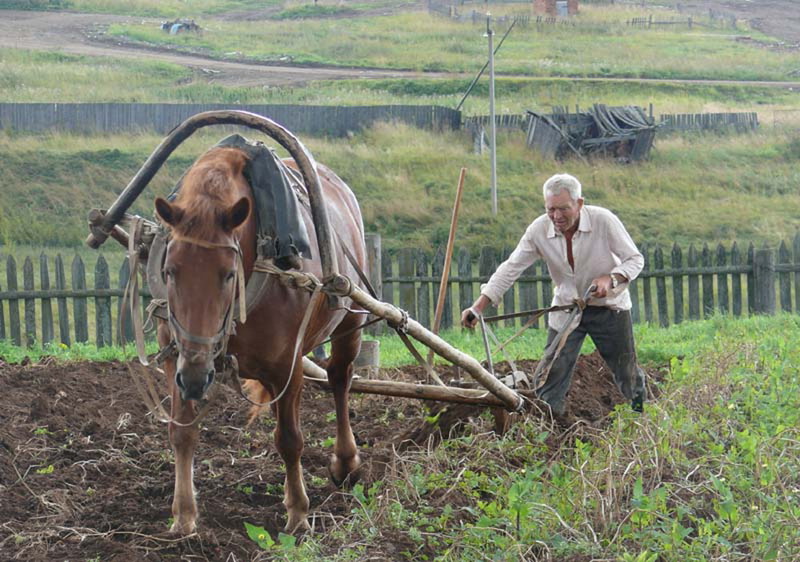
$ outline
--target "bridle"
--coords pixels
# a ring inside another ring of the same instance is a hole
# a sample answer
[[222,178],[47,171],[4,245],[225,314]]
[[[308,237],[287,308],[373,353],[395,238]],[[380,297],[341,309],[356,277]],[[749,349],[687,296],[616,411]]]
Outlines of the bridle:
[[[177,353],[191,362],[206,360],[213,361],[225,353],[233,322],[235,301],[237,292],[234,288],[219,329],[215,335],[209,337],[196,335],[187,330],[178,320],[172,310],[167,296],[167,303],[168,325],[172,342]],[[167,246],[167,253],[172,243],[178,241],[210,249],[229,249],[235,252],[236,258],[234,269],[239,295],[239,319],[243,324],[246,320],[245,286],[244,279],[243,256],[238,240],[226,243],[216,243],[185,236],[177,236],[173,235]],[[203,351],[187,349],[186,342],[211,347],[210,351]]]

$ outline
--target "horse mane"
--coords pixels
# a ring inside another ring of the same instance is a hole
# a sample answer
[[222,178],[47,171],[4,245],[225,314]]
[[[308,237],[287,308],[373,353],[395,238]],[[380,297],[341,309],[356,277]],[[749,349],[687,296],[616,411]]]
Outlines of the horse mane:
[[247,155],[239,149],[223,147],[212,149],[199,158],[186,174],[174,203],[184,211],[184,218],[175,228],[177,234],[211,241],[218,235],[225,212],[243,195],[237,188],[237,178],[242,177],[242,172],[247,162]]

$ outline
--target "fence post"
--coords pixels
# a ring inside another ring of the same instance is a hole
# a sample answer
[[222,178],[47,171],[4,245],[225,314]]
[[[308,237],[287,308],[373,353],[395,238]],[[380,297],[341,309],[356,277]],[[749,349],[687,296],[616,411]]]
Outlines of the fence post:
[[775,314],[775,281],[774,254],[772,250],[765,248],[754,251],[753,270],[755,290],[755,312],[758,314]]
[[[530,310],[538,308],[538,299],[536,281],[519,281],[520,306],[522,310]],[[522,276],[536,276],[536,272],[535,265],[531,264],[523,273]],[[539,320],[537,319],[532,325],[532,327],[537,328],[539,327]],[[527,323],[527,319],[521,319]]]
[[[20,321],[19,300],[15,298],[9,300],[9,312],[10,336],[13,344],[17,346],[21,346],[21,330]],[[8,256],[6,266],[8,291],[13,292],[18,290],[16,261],[12,256]]]
[[[781,310],[788,312],[792,312],[791,286],[791,274],[787,271],[781,271],[779,274],[779,287]],[[781,241],[778,251],[778,258],[777,263],[783,265],[789,265],[791,261],[791,256],[785,241]]]
[[[674,324],[680,324],[683,320],[684,295],[683,294],[683,276],[673,274],[672,279],[674,319]],[[673,270],[677,270],[681,269],[683,264],[681,248],[675,242],[672,249],[671,266]]]
[[[653,323],[653,312],[652,287],[651,278],[648,276],[643,276],[640,278],[643,285],[643,297],[644,316],[646,324]],[[652,268],[651,264],[649,248],[646,244],[643,244],[641,249],[644,259],[643,273],[649,274]]]
[[[699,276],[695,273],[688,275],[689,316],[690,320],[696,320],[700,318],[700,305]],[[698,267],[699,261],[697,253],[693,244],[690,244],[688,252],[687,261],[688,268],[693,269]]]
[[[719,313],[726,314],[730,311],[729,305],[728,274],[721,272],[717,274],[717,290],[718,294],[717,301]],[[727,252],[724,246],[720,243],[717,248],[717,254],[716,265],[721,268],[727,267]]]
[[[737,273],[733,273],[731,278],[732,306],[732,312],[735,317],[740,317],[742,314],[742,295],[741,274]],[[737,266],[741,264],[741,258],[737,243],[734,241],[731,250],[731,266]]]
[[488,279],[494,272],[497,266],[494,249],[485,246],[481,248],[479,259],[479,274],[481,278]]
[[[103,297],[97,296],[95,300],[96,330],[96,339],[98,348],[112,345],[112,327],[110,297]],[[110,289],[110,277],[107,262],[101,254],[98,259],[95,268],[95,289]]]
[[[428,329],[431,327],[431,305],[430,282],[420,279],[417,291],[417,303],[418,317],[415,319]],[[425,278],[430,276],[429,257],[427,253],[422,251],[417,251],[415,258],[416,278]]]
[[[52,342],[54,338],[54,329],[52,305],[50,298],[43,297],[41,300],[42,322],[42,343],[45,344]],[[42,291],[48,291],[50,288],[50,283],[48,265],[48,258],[44,253],[40,253],[40,283]]]
[[663,252],[660,246],[657,246],[654,253],[654,269],[662,274],[656,277],[656,284],[658,308],[659,324],[663,327],[669,326],[669,320],[667,300],[666,279],[663,275],[664,271],[664,263]]
[[[73,297],[73,313],[74,319],[75,341],[83,343],[88,342],[88,318],[87,301],[86,297]],[[86,289],[86,285],[85,270],[83,262],[80,256],[76,255],[72,263],[72,289],[82,291]]]
[[[445,258],[443,247],[438,247],[432,262],[432,276],[437,280],[433,284],[433,294],[438,298],[444,266]],[[453,324],[452,303],[450,286],[451,282],[448,274],[448,281],[445,288],[444,300],[440,325],[440,331],[450,328]],[[438,308],[438,301],[436,305]]]
[[[67,301],[65,297],[60,297],[57,299],[59,331],[60,341],[63,345],[69,346],[71,341],[69,332],[70,328],[69,317],[67,305]],[[55,281],[57,290],[67,290],[65,273],[62,255],[58,254],[55,259]]]
[[[26,297],[24,300],[24,315],[25,331],[26,347],[32,347],[36,340],[36,325],[35,302],[35,298]],[[23,267],[23,288],[27,291],[34,291],[34,282],[33,263],[30,257],[26,257]]]
[[377,233],[366,233],[365,237],[367,264],[367,275],[371,285],[374,290],[376,295],[380,298],[382,291],[381,262],[381,236]]
[[713,264],[710,250],[705,242],[702,252],[702,265],[706,272],[702,274],[702,284],[703,294],[702,298],[703,304],[703,317],[708,318],[714,314],[714,274],[709,272]]
[[414,272],[415,249],[411,248],[404,248],[400,250],[398,257],[398,276],[401,280],[399,282],[399,307],[409,312],[412,317],[417,317],[416,297],[415,284],[413,280]]

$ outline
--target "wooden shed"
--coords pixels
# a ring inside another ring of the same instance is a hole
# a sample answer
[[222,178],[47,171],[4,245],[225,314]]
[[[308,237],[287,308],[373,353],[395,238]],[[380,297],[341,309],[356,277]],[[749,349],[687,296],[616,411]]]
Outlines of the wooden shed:
[[579,4],[579,0],[533,0],[533,8],[535,14],[544,15],[555,17],[559,16],[564,17],[578,14]]
[[559,17],[573,16],[578,13],[578,0],[533,0],[533,13],[552,17],[561,16]]

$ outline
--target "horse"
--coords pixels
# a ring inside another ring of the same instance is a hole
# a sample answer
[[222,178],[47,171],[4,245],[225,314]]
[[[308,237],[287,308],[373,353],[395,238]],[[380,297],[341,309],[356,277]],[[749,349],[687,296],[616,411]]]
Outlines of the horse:
[[[172,344],[178,350],[163,363],[171,394],[170,442],[174,452],[175,468],[172,533],[185,536],[197,530],[198,509],[193,486],[193,460],[200,431],[194,421],[199,404],[215,381],[215,364],[227,339],[227,352],[236,357],[240,376],[250,385],[251,395],[271,400],[276,419],[274,443],[285,464],[284,502],[287,512],[286,533],[308,531],[309,500],[305,488],[301,462],[303,447],[299,407],[303,382],[302,357],[326,339],[332,337],[330,356],[326,368],[335,403],[337,436],[328,468],[330,476],[336,485],[355,480],[361,462],[348,415],[348,391],[352,374],[352,363],[360,350],[363,316],[346,305],[332,309],[325,298],[289,286],[271,275],[259,300],[246,315],[246,321],[232,328],[236,296],[243,284],[236,282],[240,269],[246,279],[252,275],[257,254],[257,229],[253,190],[244,173],[249,154],[236,147],[214,147],[203,155],[184,173],[181,187],[174,199],[155,198],[157,219],[170,231],[162,272],[166,283],[168,320],[160,319],[156,335],[162,349]],[[341,273],[354,277],[358,272],[349,259],[365,270],[366,256],[361,211],[352,190],[332,171],[319,163],[317,170],[332,232],[337,233],[334,253]],[[309,233],[312,259],[300,259],[302,270],[321,278],[321,264],[310,210],[301,204],[302,221]],[[282,162],[292,169],[298,169],[291,157]],[[303,324],[303,347],[295,346]]]

